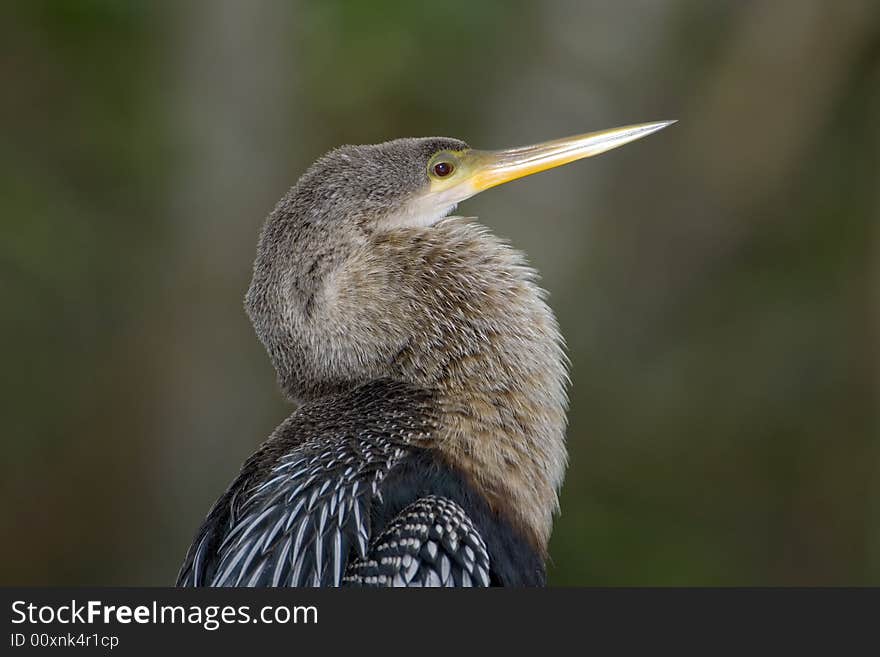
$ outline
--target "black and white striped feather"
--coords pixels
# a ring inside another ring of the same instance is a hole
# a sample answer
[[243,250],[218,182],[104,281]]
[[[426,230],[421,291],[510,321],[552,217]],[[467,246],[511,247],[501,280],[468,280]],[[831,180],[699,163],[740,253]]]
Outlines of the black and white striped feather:
[[490,583],[488,550],[483,539],[469,517],[459,505],[444,497],[428,496],[420,499],[403,509],[372,543],[368,557],[355,560],[348,568],[343,581],[346,585],[380,587],[488,587]]
[[192,560],[191,575],[183,580],[187,585],[235,586],[339,586],[350,554],[367,556],[370,535],[370,510],[373,500],[381,500],[380,483],[404,453],[404,447],[382,436],[361,437],[356,441],[344,439],[331,446],[306,446],[281,458],[261,483],[234,493],[229,501],[229,521],[215,555],[209,555],[205,549],[211,541],[208,532],[202,537]]

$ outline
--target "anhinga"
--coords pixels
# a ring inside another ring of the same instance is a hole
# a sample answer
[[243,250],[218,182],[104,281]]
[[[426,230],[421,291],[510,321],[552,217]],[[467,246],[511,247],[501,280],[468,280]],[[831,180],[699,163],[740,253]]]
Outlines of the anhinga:
[[480,151],[452,138],[401,139],[377,145],[339,147],[318,160],[285,195],[267,219],[261,235],[245,308],[277,371],[281,388],[300,406],[244,464],[236,479],[210,512],[196,536],[180,572],[177,584],[191,586],[471,586],[544,584],[548,540],[566,466],[566,360],[557,323],[524,256],[469,219],[448,216],[457,203],[493,186],[615,148],[671,124],[656,121],[501,151]]

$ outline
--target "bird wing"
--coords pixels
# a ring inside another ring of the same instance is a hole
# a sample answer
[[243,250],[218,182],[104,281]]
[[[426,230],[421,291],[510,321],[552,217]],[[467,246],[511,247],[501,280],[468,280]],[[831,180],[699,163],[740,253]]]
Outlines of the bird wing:
[[250,481],[244,471],[209,515],[194,543],[180,573],[178,586],[339,586],[349,557],[367,557],[370,532],[370,509],[374,499],[381,501],[380,484],[385,475],[405,453],[405,449],[383,436],[374,436],[373,441],[361,436],[356,440],[343,438],[318,446],[308,443],[284,456],[256,482]]
[[425,496],[405,507],[372,542],[368,554],[353,561],[346,570],[343,583],[350,586],[389,586],[486,587],[490,585],[488,552],[485,542],[467,514],[458,504],[445,497]]
[[349,561],[368,557],[372,514],[383,502],[383,480],[412,453],[414,442],[429,440],[433,427],[429,392],[400,383],[381,379],[301,406],[243,466],[240,474],[210,512],[190,548],[177,580],[179,586],[339,586]]

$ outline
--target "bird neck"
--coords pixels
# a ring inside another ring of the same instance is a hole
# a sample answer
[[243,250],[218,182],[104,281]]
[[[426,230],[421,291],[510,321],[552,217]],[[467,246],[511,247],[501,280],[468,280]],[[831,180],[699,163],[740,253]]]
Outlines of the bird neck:
[[449,218],[430,228],[413,229],[376,236],[372,251],[394,265],[400,312],[408,309],[414,325],[403,348],[394,355],[394,376],[436,391],[440,413],[438,448],[446,458],[466,474],[497,511],[505,513],[543,553],[547,545],[567,459],[565,444],[567,363],[555,318],[544,300],[545,292],[535,284],[536,272],[527,265],[523,255],[489,233],[485,228],[460,218]]

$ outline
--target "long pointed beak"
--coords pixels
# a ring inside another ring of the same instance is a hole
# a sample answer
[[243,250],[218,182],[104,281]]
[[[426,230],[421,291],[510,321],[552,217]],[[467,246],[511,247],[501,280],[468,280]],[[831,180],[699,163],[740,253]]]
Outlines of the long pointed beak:
[[606,152],[647,136],[672,124],[673,120],[624,126],[545,142],[529,146],[495,151],[485,151],[471,150],[466,153],[465,159],[472,159],[468,184],[472,195],[501,184],[579,160]]

